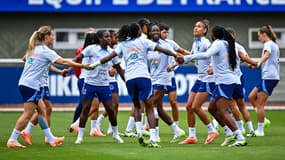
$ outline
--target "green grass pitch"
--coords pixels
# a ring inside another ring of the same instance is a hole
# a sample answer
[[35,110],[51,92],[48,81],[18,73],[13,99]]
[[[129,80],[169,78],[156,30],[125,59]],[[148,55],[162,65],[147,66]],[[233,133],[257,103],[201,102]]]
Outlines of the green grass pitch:
[[[44,144],[44,138],[43,133],[38,126],[33,129],[32,138],[33,145],[23,149],[10,149],[6,147],[6,142],[9,137],[17,119],[21,113],[19,112],[0,112],[0,160],[92,160],[179,160],[255,160],[280,160],[285,159],[285,111],[279,110],[277,111],[267,111],[266,114],[271,121],[271,125],[265,131],[266,137],[247,137],[248,146],[244,147],[236,148],[221,147],[220,145],[223,141],[225,135],[223,130],[219,127],[220,135],[211,145],[204,145],[203,143],[206,137],[207,131],[205,127],[196,116],[197,127],[197,135],[199,140],[198,144],[192,145],[182,145],[169,143],[173,135],[171,130],[165,123],[160,120],[160,124],[161,148],[145,148],[139,145],[136,138],[128,138],[122,137],[125,142],[124,144],[118,144],[113,140],[111,136],[101,137],[89,137],[90,122],[87,123],[85,133],[84,142],[80,145],[73,144],[77,136],[73,133],[68,133],[67,130],[73,116],[73,112],[52,112],[52,132],[57,136],[65,136],[65,141],[63,145],[58,147],[52,148]],[[121,132],[125,129],[129,115],[129,111],[120,111],[118,116],[119,128]],[[187,136],[188,130],[186,120],[186,115],[185,111],[180,111],[180,127],[185,130]],[[106,132],[108,121],[106,118],[101,128]],[[251,112],[254,127],[256,128],[256,114]],[[20,143],[25,144],[21,136],[19,139]]]

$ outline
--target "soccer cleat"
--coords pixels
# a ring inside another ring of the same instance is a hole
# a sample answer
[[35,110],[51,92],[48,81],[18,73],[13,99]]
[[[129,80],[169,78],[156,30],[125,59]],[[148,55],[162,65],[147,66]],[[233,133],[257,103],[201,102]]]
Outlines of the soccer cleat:
[[113,131],[111,127],[108,127],[107,131],[107,135],[112,135],[113,133]]
[[180,139],[181,138],[185,136],[185,132],[181,129],[180,129],[178,134],[175,134],[170,142],[171,143],[175,143],[179,141]]
[[30,137],[30,133],[29,135],[26,131],[22,131],[21,134],[24,140],[28,145],[32,145],[31,138]]
[[245,135],[248,137],[256,137],[256,135],[254,131],[249,131],[251,132]]
[[158,143],[162,142],[161,141],[160,137],[157,137],[155,141]]
[[78,137],[75,142],[75,144],[81,144],[83,140],[82,139],[78,139]]
[[120,136],[119,135],[112,137],[119,143],[124,143],[124,142]]
[[141,135],[138,139],[140,145],[144,146],[144,147],[148,145],[148,142],[144,140],[144,139]]
[[271,121],[269,119],[265,118],[264,121],[264,128],[266,128],[270,126],[271,125]]
[[216,130],[215,132],[209,133],[206,140],[205,140],[204,144],[211,144],[216,138],[219,134]]
[[150,135],[149,131],[147,131],[143,129],[142,131],[142,135],[146,137],[149,137]]
[[254,132],[257,137],[261,137],[265,136],[264,132],[260,132],[256,130],[255,132]]
[[247,145],[247,141],[245,140],[238,140],[234,143],[227,146],[230,147],[242,147]]
[[196,144],[198,141],[199,140],[195,137],[196,138],[188,137],[186,139],[178,143],[181,144]]
[[233,135],[229,136],[227,136],[224,141],[221,145],[223,148],[223,146],[227,146],[231,143],[235,141],[235,136]]
[[133,138],[137,136],[135,133],[131,132],[129,132],[125,131],[123,134],[124,137],[128,137]]
[[17,141],[8,141],[6,145],[8,148],[25,148],[27,147],[21,144]]
[[54,137],[54,141],[53,142],[45,141],[45,144],[50,145],[52,147],[58,146],[63,144],[65,137],[64,136],[62,137]]
[[150,140],[147,145],[148,148],[161,148],[161,146],[157,143],[153,141]]

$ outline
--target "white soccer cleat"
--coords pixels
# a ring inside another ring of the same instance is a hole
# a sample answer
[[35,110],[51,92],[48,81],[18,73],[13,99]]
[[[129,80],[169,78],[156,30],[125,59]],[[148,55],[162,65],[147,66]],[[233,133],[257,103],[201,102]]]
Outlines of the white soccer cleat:
[[121,143],[125,143],[124,142],[120,136],[118,135],[113,137],[117,142],[123,144]]
[[81,139],[77,139],[75,142],[75,144],[81,144],[83,140]]

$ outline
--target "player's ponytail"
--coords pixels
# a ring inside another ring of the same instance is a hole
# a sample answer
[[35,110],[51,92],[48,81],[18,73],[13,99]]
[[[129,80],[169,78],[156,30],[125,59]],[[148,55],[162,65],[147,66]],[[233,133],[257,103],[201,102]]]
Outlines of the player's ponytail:
[[120,42],[127,40],[129,36],[129,32],[130,28],[129,25],[125,24],[126,25],[122,25],[118,32],[119,43]]
[[50,26],[41,26],[38,30],[34,31],[29,40],[28,48],[26,52],[26,56],[30,56],[33,52],[36,46],[42,43],[43,40],[44,42],[45,36],[46,35],[50,35],[52,31],[52,27]]
[[271,26],[272,25],[265,25],[267,26],[263,26],[259,29],[259,33],[265,33],[272,41],[276,42],[277,41],[277,37]]
[[237,54],[236,56],[235,45],[235,41],[231,34],[227,31],[226,30],[226,29],[220,26],[216,26],[212,29],[212,33],[213,33],[215,38],[218,39],[224,40],[228,42],[229,61],[229,63],[233,71],[236,68],[237,64],[236,58]]

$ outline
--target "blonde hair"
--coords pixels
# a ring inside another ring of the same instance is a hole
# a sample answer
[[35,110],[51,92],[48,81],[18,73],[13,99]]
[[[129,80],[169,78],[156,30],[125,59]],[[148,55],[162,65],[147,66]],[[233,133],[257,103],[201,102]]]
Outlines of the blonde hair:
[[26,56],[28,56],[32,54],[34,49],[35,49],[36,46],[42,43],[43,40],[44,42],[45,35],[50,35],[52,31],[53,30],[51,26],[41,26],[38,30],[34,31],[29,40],[28,48],[26,52]]
[[272,25],[265,25],[267,26],[262,26],[259,30],[260,33],[265,33],[272,41],[276,42],[277,38],[277,37],[271,26]]

